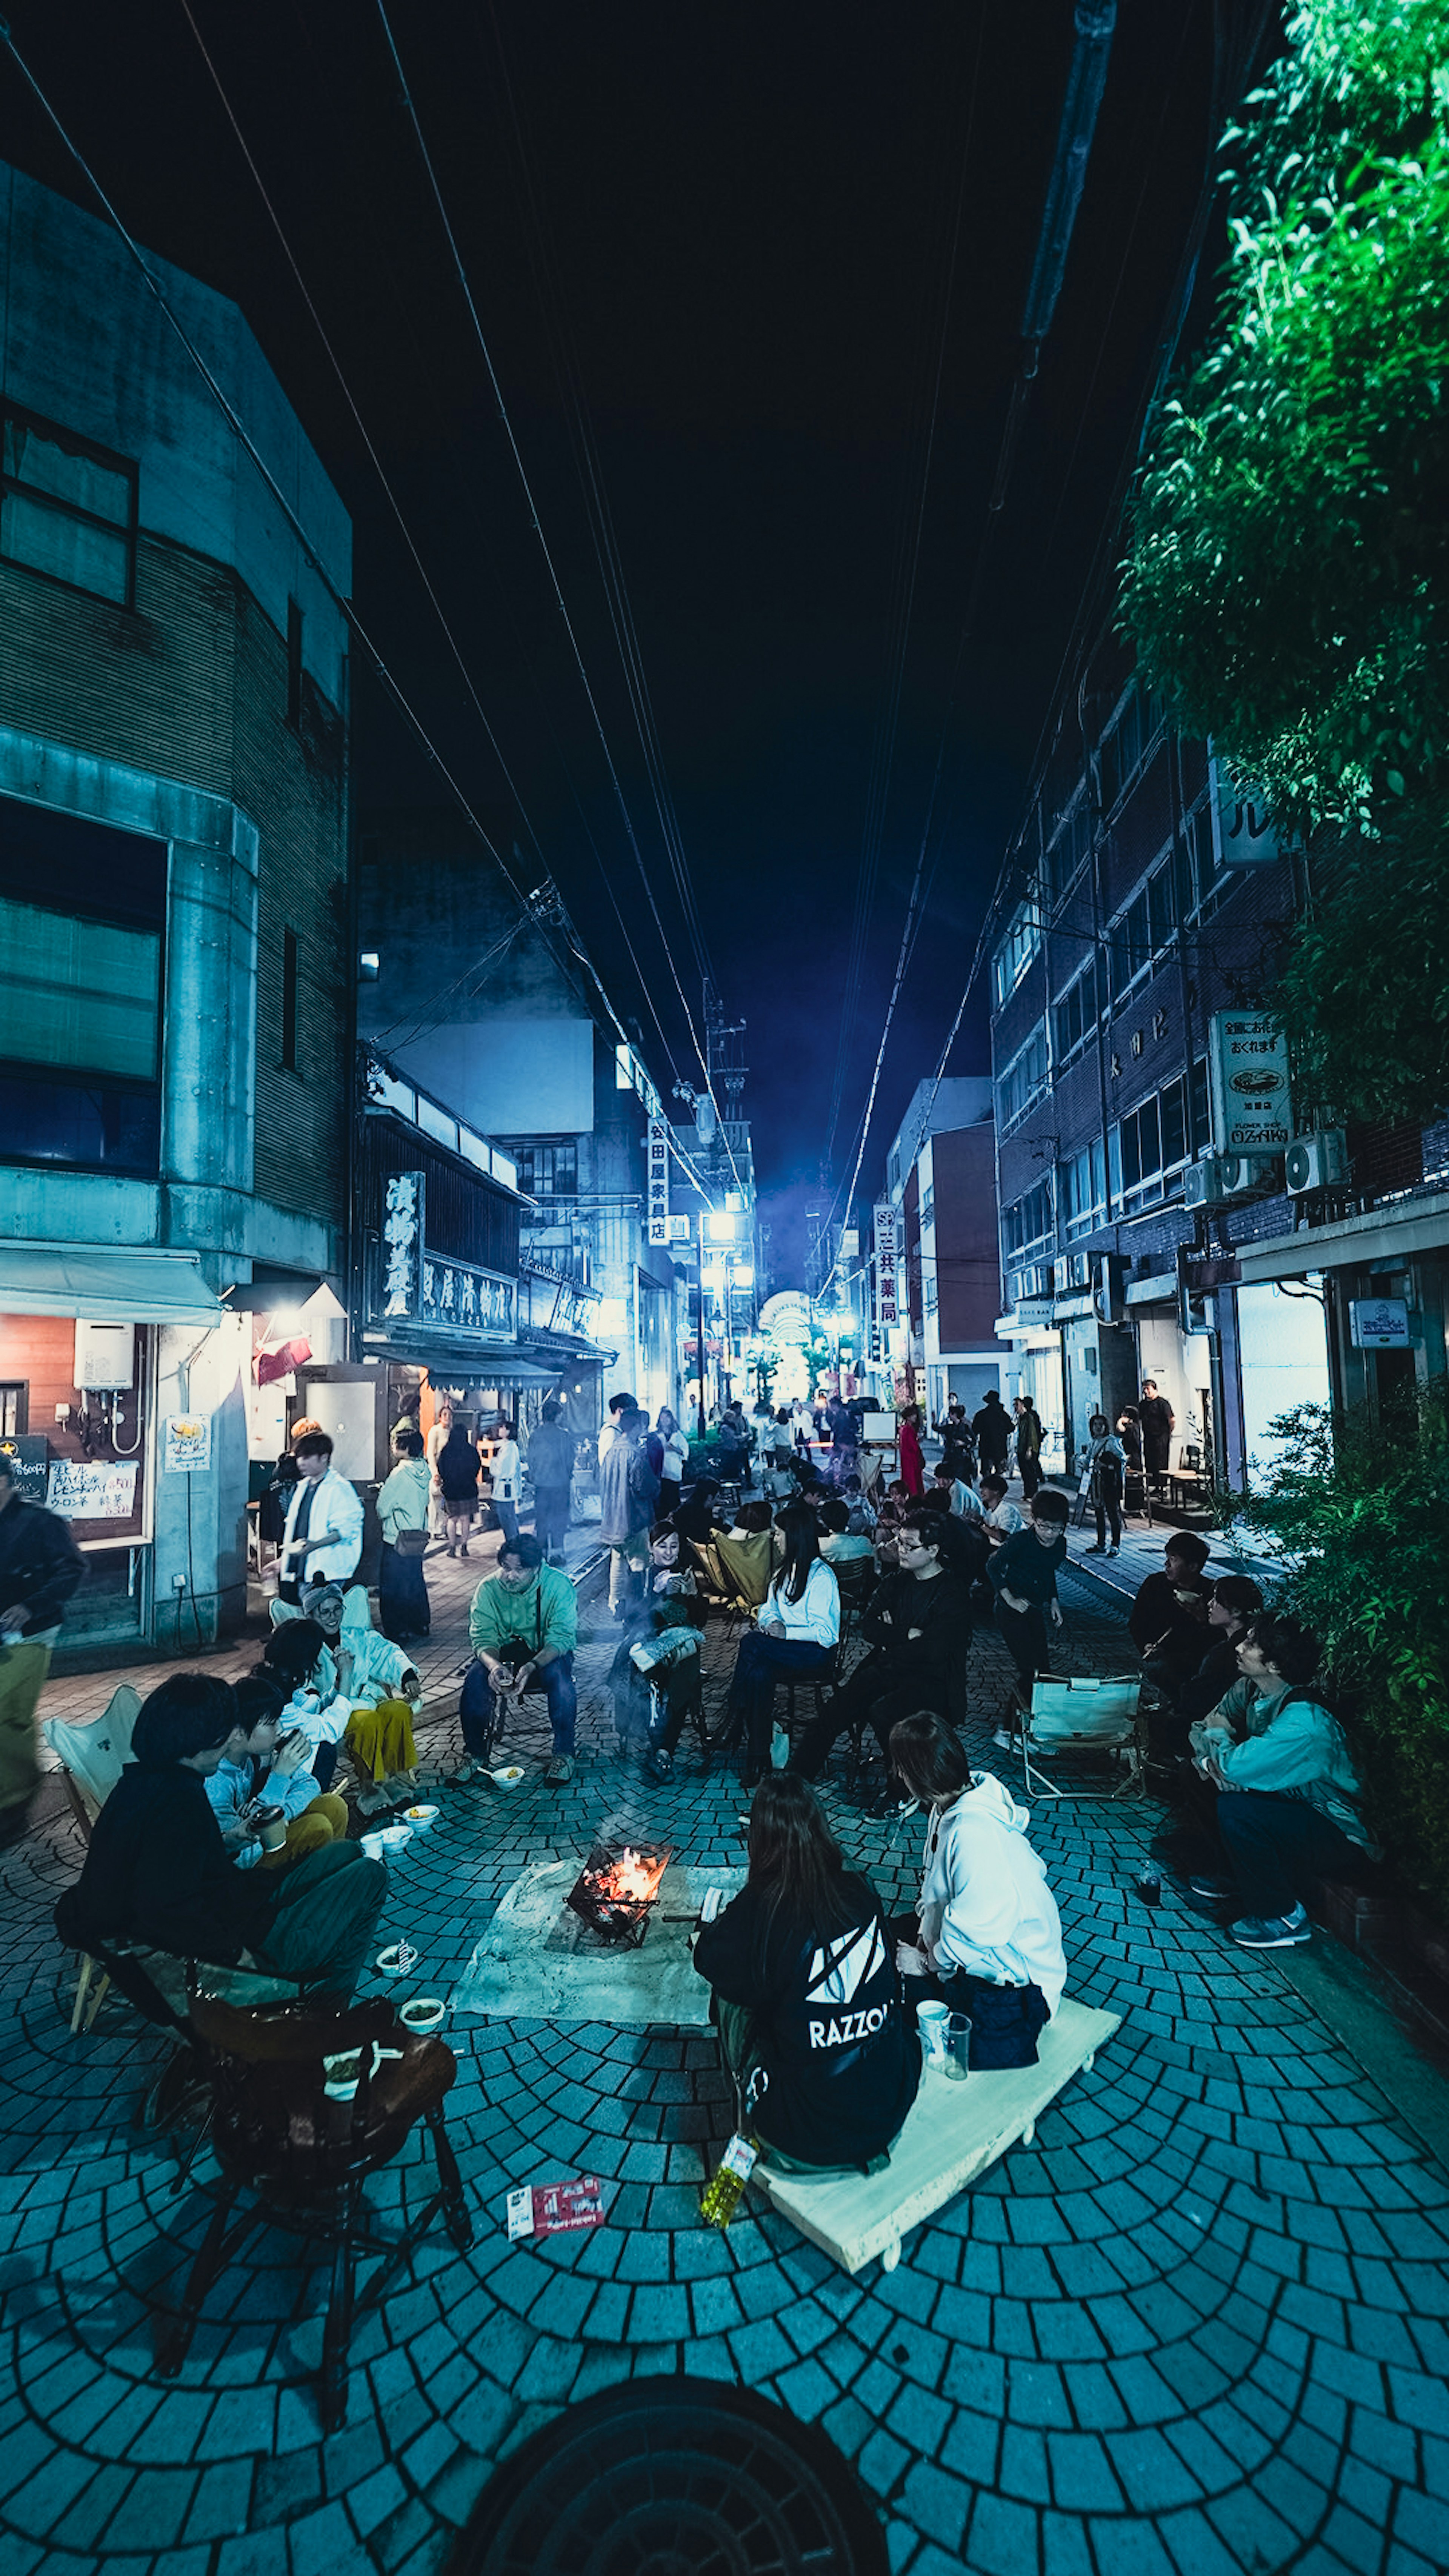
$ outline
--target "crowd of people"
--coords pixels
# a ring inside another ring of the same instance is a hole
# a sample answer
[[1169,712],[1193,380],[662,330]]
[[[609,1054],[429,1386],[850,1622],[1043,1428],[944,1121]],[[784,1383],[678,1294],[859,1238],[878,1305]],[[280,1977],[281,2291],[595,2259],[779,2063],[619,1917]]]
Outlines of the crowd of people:
[[[1029,1404],[951,1405],[934,1426],[942,1456],[927,1472],[918,1407],[902,1417],[898,1477],[883,1484],[849,1407],[811,1416],[801,1408],[722,1409],[707,1443],[616,1394],[594,1452],[614,1637],[608,1681],[619,1751],[665,1785],[692,1717],[704,1756],[732,1748],[751,1799],[746,1889],[697,1937],[695,1964],[713,1987],[722,2045],[765,2151],[786,2169],[877,2169],[901,2131],[920,2076],[912,2025],[922,2003],[944,2003],[969,2026],[972,2066],[1029,2064],[1066,1982],[1060,1918],[1022,1806],[964,1750],[973,1631],[991,1625],[1016,1677],[993,1740],[1011,1753],[1064,1618],[1056,1581],[1067,1556],[1068,1497],[1041,1477],[1041,1426]],[[144,1703],[122,1779],[99,1811],[80,1876],[55,1911],[63,1938],[87,1949],[124,1943],[275,1976],[314,1994],[351,1995],[385,1897],[386,1873],[352,1837],[350,1799],[366,1816],[416,1794],[418,1674],[405,1649],[428,1632],[425,1549],[466,1557],[482,1493],[491,1501],[500,1545],[473,1594],[461,1704],[465,1781],[492,1769],[528,1695],[544,1703],[550,1787],[574,1775],[579,1627],[575,1585],[561,1562],[579,1443],[551,1401],[527,1441],[535,1528],[519,1528],[524,1466],[513,1423],[500,1417],[480,1442],[455,1420],[400,1425],[378,1508],[382,1531],[377,1623],[361,1583],[362,1506],[319,1425],[298,1428],[279,1516],[277,1600],[257,1668],[235,1684],[201,1673],[173,1673]],[[1376,1858],[1347,1741],[1321,1687],[1319,1642],[1240,1572],[1209,1578],[1206,1540],[1173,1528],[1127,1619],[1150,1704],[1151,1757],[1172,1817],[1154,1846],[1248,1949],[1286,1948],[1308,1939],[1307,1882],[1360,1875]],[[889,1921],[868,1881],[848,1867],[817,1793],[835,1744],[877,1745],[892,1807],[926,1815],[919,1899],[911,1915]],[[6,1622],[19,1640],[48,1636],[74,1572],[38,1510],[17,1500],[0,1461],[0,1561],[27,1572]],[[1129,1475],[1149,1472],[1160,1429],[1143,1404],[1132,1421],[1094,1416],[1087,1467],[1098,1553],[1118,1550]],[[711,1741],[703,1707],[701,1637],[712,1597],[741,1620],[720,1725]],[[775,1721],[779,1685],[804,1686],[813,1706],[791,1734]],[[841,1637],[850,1616],[863,1651],[842,1671]]]

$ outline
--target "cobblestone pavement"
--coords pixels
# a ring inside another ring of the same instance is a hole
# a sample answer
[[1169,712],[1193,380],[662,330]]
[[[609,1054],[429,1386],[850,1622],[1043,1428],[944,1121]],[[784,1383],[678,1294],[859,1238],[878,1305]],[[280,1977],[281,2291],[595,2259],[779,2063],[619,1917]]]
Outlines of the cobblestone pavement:
[[[349,2419],[323,2442],[311,2393],[327,2274],[265,2234],[215,2291],[179,2381],[152,2380],[150,2303],[169,2299],[206,2220],[204,2163],[178,2195],[170,2151],[131,2124],[158,2042],[109,2002],[89,2039],[67,2036],[71,1963],[54,1944],[47,1912],[79,1858],[73,1831],[59,1816],[2,1859],[4,2089],[0,2261],[6,2369],[0,2388],[0,2576],[331,2576],[436,2569],[499,2457],[566,2402],[612,2381],[679,2370],[746,2383],[833,2435],[877,2498],[897,2576],[1235,2576],[1427,2575],[1449,2562],[1449,2190],[1445,2176],[1270,1961],[1238,1951],[1169,1889],[1159,1912],[1143,1910],[1130,1882],[1156,1818],[1150,1806],[1038,1805],[1034,1829],[1063,1905],[1074,1993],[1126,2016],[1117,2037],[1003,2163],[906,2241],[899,2270],[849,2279],[753,2200],[725,2239],[697,2224],[697,2188],[730,2114],[712,2043],[666,2031],[455,2020],[459,2075],[448,2108],[478,2227],[466,2258],[438,2236],[355,2334]],[[741,1856],[735,1778],[682,1749],[677,1786],[644,1796],[614,1756],[602,1679],[612,1641],[603,1627],[582,1654],[581,1763],[568,1790],[448,1788],[438,1826],[397,1865],[387,1925],[420,1946],[424,1992],[453,1976],[524,1861],[582,1852],[603,1815],[628,1811],[704,1864]],[[580,2170],[606,2177],[607,2225],[510,2250],[501,2221],[510,2185]],[[921,1826],[872,1822],[833,1785],[826,1793],[841,1839],[891,1900],[911,1895]],[[435,1597],[430,1750],[455,1744],[446,1699],[475,1563],[429,1570]],[[1080,1670],[1121,1668],[1120,1629],[1101,1592],[1069,1576],[1069,1658]],[[1005,1666],[992,1638],[974,1647],[977,1757],[986,1762]],[[429,2159],[417,2146],[376,2187],[378,2208],[395,2215],[428,2189]],[[722,1638],[711,1632],[712,1689],[729,1669]]]

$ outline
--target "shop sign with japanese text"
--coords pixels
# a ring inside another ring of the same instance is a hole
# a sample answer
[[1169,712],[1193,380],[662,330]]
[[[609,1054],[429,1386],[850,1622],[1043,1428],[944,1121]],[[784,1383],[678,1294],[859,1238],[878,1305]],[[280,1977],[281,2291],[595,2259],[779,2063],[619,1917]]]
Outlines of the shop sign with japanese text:
[[1272,1156],[1285,1151],[1292,1138],[1288,1048],[1283,1030],[1271,1016],[1256,1012],[1226,1010],[1214,1014],[1211,1023],[1211,1072],[1213,1144],[1219,1153]]
[[420,1318],[424,1323],[460,1330],[486,1333],[512,1339],[515,1335],[515,1281],[454,1261],[445,1261],[428,1251],[423,1258]]
[[663,1245],[670,1241],[668,1130],[663,1119],[650,1117],[647,1128],[647,1195],[648,1239],[651,1245]]
[[893,1204],[888,1201],[876,1203],[874,1211],[875,1278],[876,1288],[875,1310],[877,1323],[883,1328],[893,1327],[899,1321],[897,1216]]

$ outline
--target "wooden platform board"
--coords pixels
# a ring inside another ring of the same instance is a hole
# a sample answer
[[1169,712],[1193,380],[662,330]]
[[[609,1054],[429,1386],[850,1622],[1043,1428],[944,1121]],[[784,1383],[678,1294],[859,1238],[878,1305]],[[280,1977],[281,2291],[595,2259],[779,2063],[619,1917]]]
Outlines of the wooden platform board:
[[962,2083],[928,2070],[887,2170],[876,2177],[850,2176],[817,2181],[773,2173],[761,2162],[753,2175],[772,2205],[850,2274],[878,2255],[887,2271],[896,2267],[904,2234],[930,2216],[1017,2143],[1032,2144],[1036,2119],[1117,2030],[1122,2017],[1065,2000],[1038,2042],[1038,2064],[1026,2068],[972,2074]]

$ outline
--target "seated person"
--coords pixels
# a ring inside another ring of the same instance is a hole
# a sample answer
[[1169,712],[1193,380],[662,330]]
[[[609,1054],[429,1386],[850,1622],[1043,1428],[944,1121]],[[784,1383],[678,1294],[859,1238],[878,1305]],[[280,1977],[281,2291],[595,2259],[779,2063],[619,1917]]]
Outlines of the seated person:
[[757,1613],[757,1625],[742,1634],[727,1704],[734,1730],[743,1727],[745,1742],[743,1785],[752,1788],[763,1776],[768,1759],[774,1692],[779,1678],[814,1676],[829,1667],[840,1633],[840,1595],[835,1573],[821,1558],[814,1515],[809,1508],[796,1504],[780,1515],[786,1553],[779,1573],[772,1580]]
[[673,1524],[682,1539],[703,1544],[711,1539],[720,1523],[714,1504],[719,1490],[717,1480],[701,1475],[692,1485],[672,1516]]
[[633,1604],[608,1671],[620,1754],[640,1759],[651,1776],[662,1780],[672,1776],[672,1758],[685,1718],[698,1698],[700,1663],[700,1629],[706,1613],[692,1569],[679,1567],[680,1540],[670,1522],[656,1524],[650,1539],[650,1559],[643,1596]]
[[942,1516],[918,1503],[903,1521],[898,1538],[898,1567],[878,1584],[862,1616],[862,1630],[871,1651],[817,1717],[806,1725],[788,1766],[791,1772],[811,1780],[818,1776],[839,1733],[858,1720],[867,1720],[886,1754],[893,1724],[912,1711],[931,1706],[945,1717],[964,1707],[965,1671],[972,1626],[968,1585],[944,1563]]
[[573,1583],[562,1569],[544,1564],[541,1542],[527,1533],[502,1544],[495,1573],[479,1584],[470,1609],[469,1632],[475,1658],[464,1679],[459,1711],[468,1759],[459,1775],[464,1781],[485,1771],[496,1732],[528,1691],[546,1695],[552,1732],[552,1753],[544,1774],[546,1786],[563,1786],[573,1777],[577,1692],[574,1677],[574,1654],[577,1642],[577,1604]]
[[931,1714],[918,1713],[894,1725],[889,1754],[902,1785],[929,1810],[918,1915],[890,1926],[911,2006],[932,1997],[971,2015],[971,2068],[992,2069],[1037,2063],[1037,2034],[1056,2011],[1066,1978],[1061,1922],[1042,1862],[1026,1837],[1030,1816],[992,1775],[972,1772],[957,1735]]
[[744,2124],[758,2136],[765,2162],[783,2171],[883,2170],[915,2098],[921,2075],[920,2051],[907,2029],[898,1976],[877,1895],[867,1879],[849,1871],[811,1790],[789,1774],[769,1774],[755,1793],[750,1813],[747,1886],[694,1939],[694,1965],[711,1984],[722,2049],[742,2093]]
[[387,1872],[355,1843],[335,1839],[278,1874],[235,1867],[205,1787],[224,1760],[236,1761],[245,1739],[232,1686],[214,1675],[180,1671],[151,1693],[135,1721],[131,1758],[96,1818],[79,1880],[55,1906],[56,1929],[67,1944],[93,1950],[121,1940],[194,1959],[297,1978],[306,1990],[349,2001],[369,1952],[387,1889]]
[[[379,1812],[416,1795],[416,1748],[411,1715],[422,1694],[421,1678],[402,1648],[373,1628],[366,1587],[330,1585],[313,1589],[306,1596],[305,1617],[321,1630],[326,1646],[319,1660],[314,1684],[325,1706],[332,1699],[345,1699],[350,1710],[342,1741],[363,1786],[362,1813]],[[274,1624],[283,1628],[297,1617],[286,1604],[275,1600],[270,1607]]]
[[1163,1570],[1146,1578],[1138,1590],[1129,1617],[1129,1630],[1144,1660],[1144,1675],[1174,1700],[1178,1689],[1196,1672],[1203,1655],[1207,1604],[1213,1586],[1201,1574],[1209,1553],[1208,1543],[1193,1531],[1173,1531],[1165,1541]]
[[1225,1697],[1240,1678],[1236,1647],[1249,1624],[1264,1611],[1263,1597],[1258,1585],[1248,1577],[1230,1574],[1215,1581],[1207,1604],[1206,1625],[1210,1643],[1196,1673],[1178,1689],[1177,1706],[1181,1718],[1190,1724],[1203,1720]]
[[[347,1838],[349,1819],[345,1799],[320,1791],[309,1763],[309,1743],[298,1727],[284,1732],[284,1692],[263,1667],[234,1685],[241,1742],[205,1781],[206,1793],[231,1857],[239,1868],[283,1869],[334,1840]],[[258,1824],[259,1812],[269,1807],[280,1808],[286,1826],[285,1841],[272,1851],[264,1848]]]
[[962,1477],[949,1465],[943,1462],[932,1470],[932,1485],[945,1494],[950,1512],[957,1518],[981,1518],[983,1513],[983,1505],[977,1489],[969,1480]]
[[826,1501],[820,1511],[821,1530],[820,1553],[826,1562],[833,1565],[863,1560],[873,1562],[873,1550],[870,1538],[863,1533],[852,1534],[849,1527],[850,1515],[849,1505],[843,1496]]
[[896,1562],[896,1539],[907,1510],[912,1507],[908,1490],[903,1480],[898,1478],[890,1482],[879,1505],[873,1543],[879,1569],[883,1575],[895,1569]]
[[1025,1528],[1026,1522],[1020,1509],[1008,1499],[1008,1486],[1006,1478],[998,1472],[991,1472],[980,1479],[979,1494],[982,1510],[982,1522],[989,1544],[993,1549]]
[[1312,1938],[1301,1892],[1313,1877],[1360,1880],[1379,1854],[1359,1813],[1360,1782],[1340,1725],[1311,1689],[1321,1661],[1320,1641],[1290,1615],[1264,1612],[1240,1636],[1235,1650],[1241,1679],[1193,1733],[1200,1775],[1217,1793],[1212,1822],[1232,1876],[1193,1875],[1194,1893],[1227,1899],[1244,1909],[1228,1927],[1239,1945],[1260,1949],[1295,1947]]
[[852,1473],[844,1478],[841,1488],[841,1499],[846,1503],[848,1516],[847,1526],[851,1535],[865,1535],[873,1540],[876,1526],[876,1511],[869,1497],[864,1491],[860,1474]]
[[1056,1591],[1056,1573],[1066,1557],[1067,1497],[1054,1489],[1042,1486],[1031,1498],[1029,1524],[993,1551],[987,1578],[995,1597],[998,1629],[1016,1668],[1016,1697],[1009,1723],[996,1730],[994,1741],[1005,1750],[1012,1746],[1012,1726],[1029,1707],[1035,1676],[1051,1671],[1046,1628],[1061,1626],[1062,1614]]
[[308,1762],[320,1790],[331,1786],[338,1750],[352,1716],[350,1699],[339,1690],[336,1661],[320,1624],[307,1617],[294,1617],[276,1628],[265,1644],[262,1669],[279,1683],[286,1695],[285,1724],[299,1728],[308,1745]]

